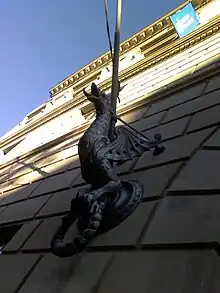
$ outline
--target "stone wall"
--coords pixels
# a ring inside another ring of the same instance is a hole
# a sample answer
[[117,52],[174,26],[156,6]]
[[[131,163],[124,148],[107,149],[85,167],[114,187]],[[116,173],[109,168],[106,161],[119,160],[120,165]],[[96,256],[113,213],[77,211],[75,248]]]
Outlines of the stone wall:
[[[0,262],[0,272],[1,293],[44,293],[92,292],[96,293],[121,292],[185,293],[220,292],[220,261],[219,257],[220,223],[220,182],[219,178],[220,154],[220,74],[216,75],[192,85],[166,98],[155,102],[149,106],[143,107],[134,113],[127,114],[123,118],[148,136],[161,131],[167,151],[155,158],[150,152],[118,168],[118,173],[122,179],[135,179],[143,182],[145,190],[143,201],[132,215],[119,226],[109,232],[98,237],[89,245],[88,251],[72,258],[60,259],[53,256],[49,250],[51,237],[60,222],[60,217],[68,211],[70,202],[79,188],[85,184],[81,178],[76,149],[70,140],[6,168],[0,171],[1,194],[0,209],[0,234],[4,240]],[[75,232],[74,226],[66,237],[70,239]],[[17,234],[12,233],[15,229]]]

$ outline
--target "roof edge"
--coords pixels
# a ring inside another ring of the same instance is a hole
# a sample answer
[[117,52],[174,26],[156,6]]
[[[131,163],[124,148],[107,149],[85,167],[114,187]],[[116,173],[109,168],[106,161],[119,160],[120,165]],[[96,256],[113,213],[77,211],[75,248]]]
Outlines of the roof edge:
[[[136,48],[143,43],[148,40],[154,37],[158,34],[162,32],[163,30],[173,26],[170,19],[170,16],[191,2],[194,6],[196,10],[209,3],[214,0],[200,0],[202,1],[194,0],[188,0],[183,3],[162,17],[151,24],[147,26],[135,34],[123,41],[120,46],[120,56]],[[54,86],[50,89],[50,93],[52,97],[62,92],[92,73],[105,66],[111,62],[111,55],[109,50],[108,52],[102,55],[77,71],[66,78]]]

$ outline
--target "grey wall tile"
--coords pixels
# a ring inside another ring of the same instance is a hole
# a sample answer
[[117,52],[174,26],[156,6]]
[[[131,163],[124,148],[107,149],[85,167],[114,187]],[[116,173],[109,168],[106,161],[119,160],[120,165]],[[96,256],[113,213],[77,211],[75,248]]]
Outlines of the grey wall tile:
[[166,110],[177,105],[185,102],[192,99],[202,95],[203,91],[204,91],[205,83],[200,83],[200,84],[193,86],[189,87],[188,89],[182,90],[170,96],[153,103],[149,110],[147,111],[145,116],[148,116],[164,110]]
[[14,189],[11,190],[2,194],[1,198],[3,199],[0,204],[0,205],[11,204],[11,203],[26,199],[31,195],[31,194],[37,187],[41,182],[42,181],[36,181],[38,182],[34,182],[31,184],[25,185],[21,187]]
[[58,192],[53,194],[52,196],[46,204],[40,211],[37,215],[37,217],[39,217],[57,214],[60,213],[67,212],[70,208],[71,200],[76,196],[78,189],[79,188],[72,188],[74,189],[69,189],[64,191]]
[[109,247],[110,246],[135,246],[143,229],[149,218],[149,216],[154,206],[154,202],[146,202],[148,203],[143,203],[139,205],[137,209],[124,221],[118,226],[114,228],[108,232],[96,237],[90,246],[101,246],[99,247],[105,246]]
[[166,112],[162,112],[162,113],[157,114],[150,117],[144,118],[136,122],[132,123],[131,122],[131,126],[139,131],[143,131],[145,130],[159,125],[165,113]]
[[138,120],[142,118],[149,107],[150,106],[144,106],[140,108],[135,110],[136,111],[132,111],[123,115],[120,115],[120,118],[126,122],[129,123],[131,123]]
[[[22,248],[22,250],[27,251],[29,250],[50,249],[50,243],[53,236],[58,227],[61,223],[61,217],[52,217],[54,218],[49,218],[44,220],[31,236]],[[75,224],[73,225],[67,234],[67,241],[72,241],[73,237],[77,233]]]
[[212,78],[209,82],[205,90],[206,93],[220,88],[220,76],[218,73],[218,75]]
[[219,95],[218,91],[217,91],[202,96],[202,97],[193,100],[173,108],[169,110],[169,111],[166,116],[162,122],[163,123],[165,123],[176,119],[185,116],[190,115],[197,112],[209,107],[216,105],[220,103]]
[[0,277],[1,289],[1,293],[12,293],[17,292],[16,290],[18,289],[29,272],[36,263],[39,258],[39,255],[25,255],[19,254],[17,255],[1,255],[0,260],[0,272],[1,270]]
[[64,173],[62,174],[56,175],[45,179],[32,194],[31,197],[36,196],[47,193],[66,188],[70,187],[73,180],[79,175],[79,171],[77,168],[76,170],[72,170]]
[[171,196],[163,199],[151,223],[147,230],[143,239],[143,245],[175,244],[188,243],[199,243],[218,242],[220,239],[220,227],[219,223],[220,219],[220,195],[200,196],[188,196]]
[[95,253],[91,254],[87,254],[82,257],[74,257],[62,259],[54,256],[50,254],[44,256],[31,275],[31,276],[22,287],[19,293],[30,293],[49,292],[70,293],[74,292],[81,293],[88,293],[93,292],[96,286],[112,255],[111,253]]
[[[188,132],[194,131],[199,129],[212,126],[218,124],[220,121],[220,114],[219,116],[220,110],[220,105],[215,107],[214,107],[203,111],[198,113],[193,117],[188,129]],[[220,102],[220,99],[219,100]]]
[[136,170],[144,168],[148,168],[159,164],[163,164],[171,162],[175,160],[181,160],[189,157],[199,146],[210,134],[213,130],[214,129],[209,129],[201,131],[169,141],[165,142],[164,145],[166,149],[163,153],[158,156],[153,156],[152,152],[146,152],[142,155],[134,169]]
[[38,220],[36,220],[26,223],[23,224],[23,225],[11,240],[8,244],[4,247],[3,252],[15,252],[19,250],[24,244],[25,242],[30,236],[40,223],[42,221]]
[[220,146],[220,130],[216,131],[204,145],[206,147],[214,147],[219,148]]
[[167,123],[161,126],[154,128],[150,130],[145,131],[143,134],[150,138],[152,138],[156,133],[160,133],[162,135],[162,139],[165,140],[178,137],[178,136],[182,135],[186,127],[189,120],[189,117],[184,117],[186,118],[179,119],[170,123]]
[[118,252],[111,266],[104,277],[99,290],[98,293],[108,293],[113,292],[117,293],[122,292],[131,293],[135,292],[142,293],[150,292],[157,293],[175,293],[179,292],[184,293],[203,293],[210,292],[217,293],[220,289],[220,264],[216,252],[204,250],[200,251],[185,251],[153,250],[155,251],[123,252]]
[[7,207],[0,216],[0,223],[7,223],[17,221],[32,219],[35,215],[46,202],[48,200],[49,196],[50,195],[47,195],[42,197],[34,199],[27,200],[13,204]]
[[205,191],[217,189],[220,189],[219,173],[220,161],[220,151],[208,151],[201,150],[192,158],[182,170],[171,186],[170,191],[175,191],[182,192],[191,190],[198,191]]
[[164,190],[172,177],[174,176],[181,164],[182,163],[173,163],[175,164],[171,164],[160,167],[155,168],[132,173],[128,175],[124,176],[121,177],[121,180],[136,180],[142,183],[144,187],[144,197],[154,197],[161,196]]

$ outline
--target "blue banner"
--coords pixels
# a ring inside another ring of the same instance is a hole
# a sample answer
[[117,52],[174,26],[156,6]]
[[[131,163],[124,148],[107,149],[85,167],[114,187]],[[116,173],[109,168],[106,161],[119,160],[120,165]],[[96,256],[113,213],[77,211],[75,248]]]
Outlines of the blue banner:
[[194,30],[199,24],[199,19],[197,14],[194,8],[191,3],[189,3],[183,8],[179,11],[170,17],[173,24],[180,38],[185,36]]

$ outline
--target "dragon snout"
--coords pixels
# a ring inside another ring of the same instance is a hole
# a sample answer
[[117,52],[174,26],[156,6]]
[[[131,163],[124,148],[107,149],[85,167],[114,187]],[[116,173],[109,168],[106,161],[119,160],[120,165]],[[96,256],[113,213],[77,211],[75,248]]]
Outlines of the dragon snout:
[[92,83],[91,88],[91,94],[97,97],[100,95],[100,90],[95,83]]

